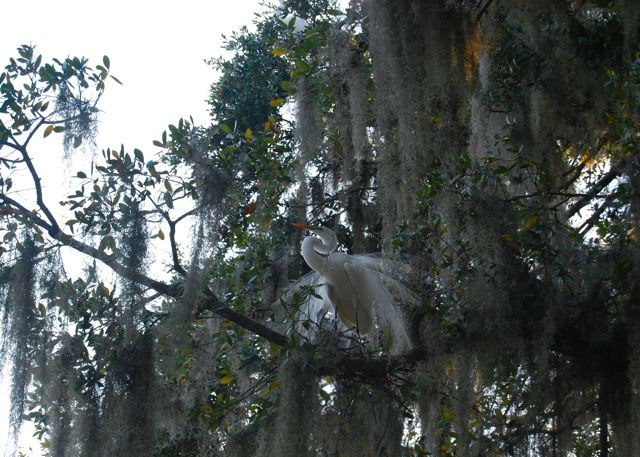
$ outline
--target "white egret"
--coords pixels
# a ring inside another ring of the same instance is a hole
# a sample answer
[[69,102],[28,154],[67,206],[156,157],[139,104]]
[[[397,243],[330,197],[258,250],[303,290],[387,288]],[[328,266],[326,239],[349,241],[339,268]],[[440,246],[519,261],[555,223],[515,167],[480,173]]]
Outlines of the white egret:
[[302,257],[313,271],[301,279],[288,291],[297,290],[304,286],[316,287],[317,292],[308,298],[302,312],[309,320],[318,322],[327,311],[335,311],[337,316],[347,329],[361,335],[372,335],[375,339],[375,334],[386,330],[391,338],[391,352],[397,353],[410,348],[410,340],[407,333],[401,306],[416,306],[418,301],[415,295],[402,284],[400,276],[410,269],[407,265],[370,254],[350,255],[337,251],[337,238],[334,232],[324,227],[316,227],[305,224],[291,224],[296,228],[309,230],[318,236],[306,236],[302,243]]

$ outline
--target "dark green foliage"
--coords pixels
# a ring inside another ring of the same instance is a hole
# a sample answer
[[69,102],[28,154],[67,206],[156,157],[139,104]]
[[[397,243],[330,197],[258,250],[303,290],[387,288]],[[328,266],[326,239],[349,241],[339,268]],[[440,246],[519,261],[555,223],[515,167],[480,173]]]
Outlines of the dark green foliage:
[[213,116],[216,121],[227,123],[231,128],[243,133],[248,128],[258,132],[270,116],[276,115],[279,111],[277,107],[272,107],[269,102],[275,99],[286,97],[286,93],[282,87],[281,83],[288,80],[287,68],[281,58],[274,56],[271,52],[275,45],[278,37],[278,25],[272,18],[260,22],[257,32],[249,32],[246,28],[234,34],[227,40],[225,49],[234,54],[229,60],[223,59],[212,60],[212,66],[221,73],[221,77],[212,87],[210,101]]

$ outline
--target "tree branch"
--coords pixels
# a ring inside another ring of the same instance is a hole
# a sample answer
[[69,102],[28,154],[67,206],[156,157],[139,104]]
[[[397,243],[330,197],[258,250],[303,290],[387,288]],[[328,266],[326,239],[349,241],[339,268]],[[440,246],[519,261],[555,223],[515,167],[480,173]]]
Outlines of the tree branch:
[[[153,205],[160,216],[166,221],[169,226],[169,238],[171,249],[173,265],[174,269],[180,276],[185,277],[187,273],[185,269],[181,265],[178,253],[177,244],[175,239],[177,222],[190,213],[188,211],[175,221],[170,218],[169,211],[165,210],[146,192],[140,192],[136,187],[132,179],[127,174],[122,160],[119,156],[115,155],[115,159],[112,160],[115,164],[121,178],[129,187],[132,193],[140,195],[143,199],[147,200]],[[122,171],[119,170],[118,164],[122,165]]]
[[390,375],[402,369],[409,369],[419,362],[425,361],[427,357],[427,351],[423,348],[418,348],[400,355],[389,357],[374,357],[368,358],[357,356],[350,356],[340,352],[333,354],[322,362],[315,368],[320,375],[330,375],[352,379],[357,379],[370,384],[381,384],[388,380]]
[[604,211],[608,208],[613,199],[610,195],[593,213],[578,229],[579,234],[584,237],[599,220]]
[[569,218],[582,209],[607,186],[617,177],[621,174],[621,170],[613,166],[599,181],[593,185],[588,193],[582,198],[571,206],[568,210],[566,218]]
[[254,320],[230,308],[216,297],[214,293],[207,289],[203,301],[198,308],[208,310],[226,319],[235,323],[241,327],[257,335],[262,337],[271,342],[286,347],[289,343],[289,338],[282,334],[277,332]]
[[166,220],[169,225],[170,230],[169,233],[169,237],[174,268],[181,276],[185,277],[187,272],[180,263],[175,235],[176,235],[176,222],[170,219],[167,214]]
[[[133,269],[127,267],[118,262],[116,257],[108,254],[82,242],[63,232],[24,207],[20,203],[0,193],[0,200],[9,205],[20,215],[35,225],[47,231],[50,236],[62,244],[102,262],[112,270],[123,277],[175,299],[181,299],[183,292],[181,284],[169,284],[155,280]],[[230,308],[209,290],[206,289],[201,303],[197,306],[201,309],[206,309],[275,344],[286,346],[289,342],[289,338],[246,316]]]
[[[22,145],[18,145],[18,149],[21,153],[25,154],[26,153],[26,149],[29,143],[32,139],[35,134],[44,123],[46,121],[42,118],[36,125],[29,133],[27,137],[27,138]],[[18,144],[17,140],[15,144]]]
[[51,226],[57,231],[61,231],[59,226],[53,215],[44,202],[41,184],[41,179],[38,174],[28,153],[25,146],[32,137],[32,133],[36,131],[38,126],[36,126],[23,145],[17,145],[17,149],[21,154],[24,161],[29,171],[35,186],[36,192],[36,199],[38,206],[46,216]]
[[475,21],[476,24],[478,24],[489,7],[492,4],[493,0],[487,0],[480,10],[476,16]]

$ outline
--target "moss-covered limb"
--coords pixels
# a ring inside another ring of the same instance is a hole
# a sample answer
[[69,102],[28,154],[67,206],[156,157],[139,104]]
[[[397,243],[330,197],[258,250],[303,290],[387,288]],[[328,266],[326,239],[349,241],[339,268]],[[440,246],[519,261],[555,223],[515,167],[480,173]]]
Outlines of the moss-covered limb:
[[320,376],[334,376],[340,379],[371,385],[390,388],[395,385],[403,382],[403,374],[410,373],[417,363],[428,361],[428,352],[423,348],[418,348],[397,356],[356,356],[343,352],[336,353],[332,351],[325,353],[319,348],[312,364],[314,371]]
[[[16,201],[4,195],[0,195],[0,199],[13,207],[15,211],[31,223],[46,230],[51,236],[62,244],[100,261],[122,277],[176,299],[180,299],[182,295],[182,287],[178,284],[168,284],[151,278],[133,268],[129,268],[118,261],[116,257],[78,240],[60,231],[33,213],[29,211]],[[230,308],[210,291],[207,291],[203,300],[199,307],[210,311],[223,318],[227,319],[265,339],[281,346],[287,346],[289,338],[248,317]]]
[[[102,262],[111,269],[123,277],[171,297],[178,299],[182,296],[181,287],[177,284],[168,284],[153,279],[145,275],[134,268],[129,268],[119,262],[117,258],[65,234],[31,212],[9,197],[1,195],[2,200],[13,207],[18,213],[32,223],[44,229],[55,239],[61,243]],[[204,299],[199,307],[206,309],[223,318],[227,319],[265,339],[281,346],[287,346],[289,339],[285,336],[250,318],[230,308],[215,296],[211,291],[207,291]]]
[[[123,277],[179,300],[182,296],[182,287],[178,284],[168,284],[153,279],[135,270],[127,268],[121,264],[113,257],[93,247],[65,235],[61,235],[56,238],[64,244],[101,261],[115,272]],[[211,292],[207,291],[203,300],[199,307],[206,309],[225,319],[230,321],[271,342],[285,347],[289,341],[287,337],[248,317],[230,308]]]
[[233,322],[255,334],[264,338],[268,341],[276,344],[285,347],[289,344],[289,338],[282,334],[273,330],[258,322],[230,308],[216,296],[208,290],[203,300],[199,307],[210,311],[221,317]]

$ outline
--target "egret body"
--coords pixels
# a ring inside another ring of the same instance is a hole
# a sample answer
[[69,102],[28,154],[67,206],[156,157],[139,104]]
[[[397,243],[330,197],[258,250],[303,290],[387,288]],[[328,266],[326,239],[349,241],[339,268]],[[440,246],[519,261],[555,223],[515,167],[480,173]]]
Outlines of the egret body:
[[410,345],[399,303],[399,296],[406,298],[412,295],[396,278],[391,277],[389,267],[393,262],[369,255],[350,255],[340,252],[336,252],[337,240],[335,233],[328,228],[311,226],[306,224],[292,224],[298,228],[308,230],[318,236],[307,236],[302,243],[302,255],[305,261],[314,272],[299,282],[324,286],[324,296],[322,302],[309,309],[323,308],[335,310],[337,316],[345,326],[361,335],[372,334],[376,323],[382,327],[387,327],[391,331],[394,343],[397,348],[406,348]]

